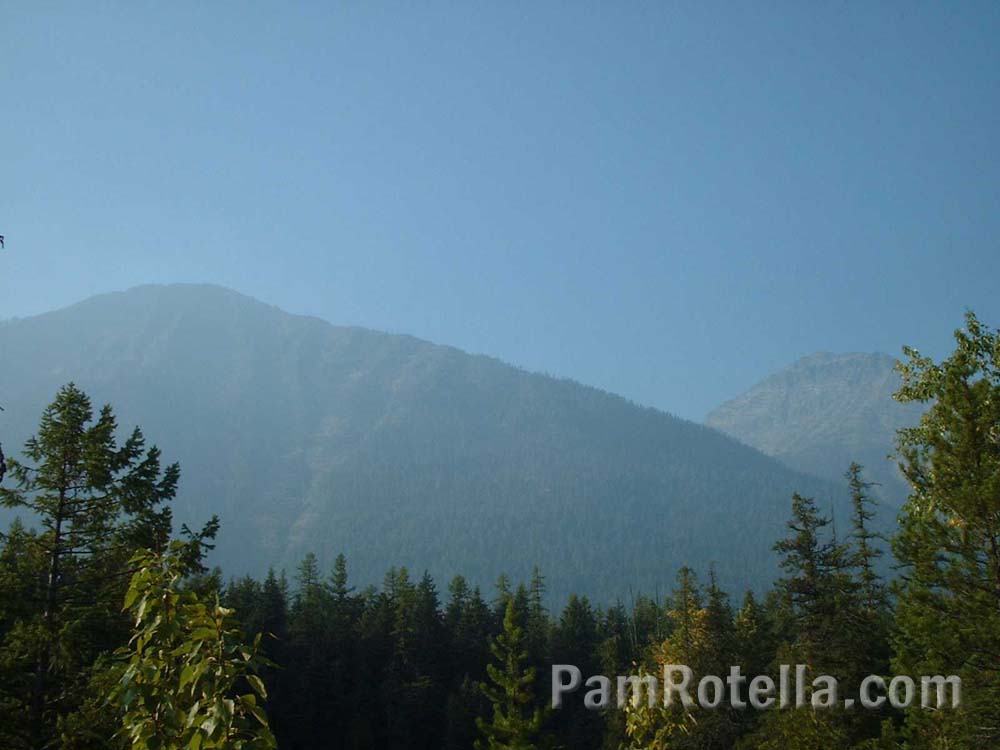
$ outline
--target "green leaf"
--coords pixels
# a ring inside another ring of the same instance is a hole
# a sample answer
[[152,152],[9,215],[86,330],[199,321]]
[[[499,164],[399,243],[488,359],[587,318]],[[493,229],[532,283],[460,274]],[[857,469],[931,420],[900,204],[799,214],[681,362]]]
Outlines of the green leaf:
[[263,681],[256,675],[247,675],[247,681],[256,693],[263,699],[267,700],[267,692]]
[[129,610],[139,595],[139,590],[134,586],[129,589],[127,593],[124,601],[123,610]]

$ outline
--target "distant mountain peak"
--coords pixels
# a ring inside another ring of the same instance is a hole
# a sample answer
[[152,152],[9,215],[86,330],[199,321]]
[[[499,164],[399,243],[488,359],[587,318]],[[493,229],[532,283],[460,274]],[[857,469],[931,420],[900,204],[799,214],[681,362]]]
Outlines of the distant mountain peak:
[[907,493],[901,477],[887,456],[893,451],[896,429],[914,424],[922,411],[919,405],[900,404],[891,397],[900,385],[894,357],[884,353],[836,353],[823,351],[806,356],[766,377],[745,392],[719,406],[707,416],[706,423],[780,460],[795,469],[830,479],[840,478],[852,460],[864,464],[869,476],[883,484],[883,494],[898,501]]
[[180,304],[197,302],[234,304],[265,308],[283,312],[278,307],[271,305],[251,296],[219,284],[204,282],[177,282],[173,283],[152,283],[137,285],[121,291],[114,291],[91,296],[69,307],[96,305],[116,305],[125,302],[138,302],[147,306],[166,303]]
[[800,358],[784,369],[794,369],[798,367],[829,364],[836,362],[859,362],[872,363],[895,362],[895,358],[888,354],[881,352],[845,352],[841,353],[826,351],[818,351]]

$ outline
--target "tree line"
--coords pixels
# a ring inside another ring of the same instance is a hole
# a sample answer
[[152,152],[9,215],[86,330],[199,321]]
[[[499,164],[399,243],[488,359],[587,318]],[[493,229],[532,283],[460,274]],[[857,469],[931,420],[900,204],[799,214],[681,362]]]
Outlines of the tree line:
[[[574,594],[558,611],[549,611],[542,572],[521,583],[503,576],[486,592],[457,576],[441,591],[431,576],[390,567],[381,586],[353,587],[343,555],[326,571],[308,554],[292,574],[271,570],[264,579],[228,579],[203,565],[219,522],[174,533],[170,505],[180,476],[137,429],[119,444],[117,422],[109,406],[94,413],[88,397],[72,384],[61,389],[18,459],[9,458],[0,502],[32,512],[34,529],[16,520],[0,539],[0,745],[7,748],[301,748],[498,750],[502,748],[774,750],[987,748],[1000,746],[1000,336],[969,314],[951,355],[939,364],[908,348],[897,399],[930,404],[920,424],[899,433],[898,459],[912,490],[890,543],[895,574],[886,582],[880,573],[887,546],[872,529],[875,495],[856,463],[846,473],[852,501],[851,524],[837,528],[812,498],[794,495],[784,534],[773,545],[783,572],[768,592],[732,598],[708,571],[680,570],[668,596],[628,595],[608,606]],[[585,708],[580,694],[554,710],[549,705],[551,664],[575,664],[585,676],[657,672],[663,664],[688,664],[697,675],[725,675],[733,664],[749,675],[776,674],[780,664],[806,664],[811,673],[835,675],[847,695],[869,674],[960,675],[964,703],[957,710],[809,708],[760,712],[642,704],[596,711]]]

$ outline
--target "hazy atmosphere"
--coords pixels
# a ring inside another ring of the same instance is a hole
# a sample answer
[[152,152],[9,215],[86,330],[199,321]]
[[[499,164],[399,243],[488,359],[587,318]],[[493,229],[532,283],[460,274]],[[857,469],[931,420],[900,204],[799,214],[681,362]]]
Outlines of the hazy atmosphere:
[[998,750],[1000,736],[1000,2],[380,2],[14,2],[0,5],[0,750]]
[[355,4],[133,6],[5,4],[0,10],[3,31],[0,222],[8,247],[0,256],[0,317],[26,316],[146,282],[216,282],[284,308],[342,324],[406,333],[576,380],[697,420],[766,374],[816,350],[898,353],[904,341],[943,354],[954,322],[970,306],[988,320],[1000,316],[1000,143],[1000,8],[994,3],[892,3],[876,5],[727,4],[551,5]]

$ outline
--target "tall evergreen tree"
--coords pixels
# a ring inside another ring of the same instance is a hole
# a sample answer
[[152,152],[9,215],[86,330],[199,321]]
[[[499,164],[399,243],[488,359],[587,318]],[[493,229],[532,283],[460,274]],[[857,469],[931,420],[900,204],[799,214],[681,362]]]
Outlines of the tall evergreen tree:
[[884,552],[878,545],[883,536],[872,530],[871,523],[875,516],[875,500],[870,494],[872,484],[864,479],[862,467],[855,462],[850,465],[846,475],[852,501],[852,532],[851,536],[854,547],[854,565],[859,571],[860,587],[865,607],[871,612],[882,611],[886,605],[886,591],[877,570],[877,565]]
[[490,647],[496,663],[488,666],[489,683],[481,683],[481,689],[492,705],[492,715],[490,719],[480,718],[477,723],[482,736],[475,744],[476,750],[535,750],[538,746],[543,718],[543,711],[534,705],[535,699],[532,688],[535,681],[535,670],[524,666],[528,656],[524,648],[524,637],[513,601],[509,600],[506,607],[502,630]]
[[[706,612],[699,584],[693,570],[685,566],[678,571],[676,583],[670,599],[670,608],[668,612],[672,627],[671,635],[653,648],[651,664],[641,671],[651,673],[658,681],[662,677],[664,664],[685,664],[697,673],[708,645],[706,626]],[[700,741],[695,734],[698,722],[691,707],[681,705],[675,700],[669,707],[663,704],[664,695],[656,695],[652,706],[647,703],[648,694],[644,692],[630,696],[626,709],[626,728],[631,748],[651,750],[668,750],[697,747]]]
[[501,573],[498,577],[494,585],[496,595],[493,604],[495,617],[498,622],[502,622],[507,606],[509,600],[513,595],[511,588],[511,582],[509,576],[505,573]]
[[[601,641],[597,614],[586,597],[571,595],[556,625],[553,635],[553,663],[571,664],[579,668],[584,675],[600,674],[599,648]],[[553,714],[551,725],[562,743],[577,750],[600,748],[604,719],[599,712],[587,709],[582,700],[567,700],[561,709]],[[551,672],[545,682],[546,693],[551,690]]]
[[734,633],[736,646],[737,660],[746,674],[753,675],[765,674],[771,665],[775,650],[773,627],[766,609],[760,605],[753,591],[748,590],[734,619]]
[[831,654],[830,645],[836,641],[838,586],[846,581],[840,575],[846,567],[846,548],[824,535],[831,521],[819,513],[814,500],[795,493],[792,499],[792,518],[786,523],[790,535],[775,544],[774,549],[782,556],[781,567],[787,574],[778,584],[788,598],[794,623],[797,649],[808,664],[815,668],[827,666],[841,654]]
[[968,312],[964,330],[955,331],[956,350],[939,364],[910,348],[904,349],[909,361],[899,366],[903,381],[897,400],[930,404],[918,426],[899,431],[898,450],[902,469],[913,491],[902,512],[900,529],[893,541],[894,552],[902,567],[898,599],[895,671],[913,674],[959,674],[963,680],[963,707],[958,711],[909,711],[906,728],[913,748],[980,748],[1000,746],[1000,336]]
[[[146,446],[142,432],[137,427],[120,446],[116,437],[117,423],[110,406],[104,406],[95,417],[89,398],[72,383],[60,389],[52,403],[43,412],[37,434],[24,444],[24,461],[9,459],[11,488],[0,488],[0,504],[34,513],[43,531],[31,540],[43,569],[35,572],[42,582],[32,608],[4,638],[3,648],[31,675],[29,692],[10,696],[3,702],[12,715],[0,724],[6,746],[17,747],[26,742],[36,748],[48,743],[58,718],[74,710],[85,696],[89,668],[99,654],[116,647],[127,632],[127,622],[120,616],[118,603],[127,584],[128,560],[139,547],[162,552],[171,534],[170,500],[174,497],[179,476],[177,464],[161,469],[159,449]],[[197,536],[200,540],[214,535],[215,519]],[[202,545],[193,545],[191,554],[201,554]]]
[[285,671],[274,694],[286,710],[276,727],[284,744],[292,749],[312,747],[318,737],[330,736],[335,725],[336,716],[330,707],[334,702],[333,682],[331,678],[333,656],[329,647],[331,623],[331,593],[324,583],[317,558],[313,553],[307,553],[298,566],[295,578],[295,590],[288,625]]
[[449,586],[450,597],[445,616],[445,624],[451,646],[451,664],[452,684],[446,711],[445,745],[448,750],[468,750],[478,736],[476,718],[491,708],[479,687],[479,682],[486,678],[486,667],[489,662],[493,619],[492,613],[477,587],[471,590],[462,576],[456,576]]
[[[666,664],[680,664],[690,667],[693,673],[692,686],[704,675],[724,675],[737,658],[737,643],[732,611],[727,597],[718,585],[713,572],[706,590],[702,590],[693,571],[685,567],[678,572],[677,583],[671,597],[672,605],[669,614],[673,627],[671,634],[653,650],[653,663],[650,672],[660,680]],[[639,705],[631,704],[626,707],[626,728],[632,747],[650,750],[666,750],[704,748],[730,748],[742,724],[740,713],[726,706],[721,695],[716,709],[703,709],[697,706],[684,706],[675,700],[665,707],[662,694],[653,706],[648,706],[644,695]]]
[[529,656],[529,664],[542,671],[546,664],[551,663],[550,642],[552,636],[551,622],[548,611],[545,606],[544,597],[546,589],[545,580],[538,567],[534,567],[531,580],[527,593],[526,610],[524,619],[525,623],[526,646]]

